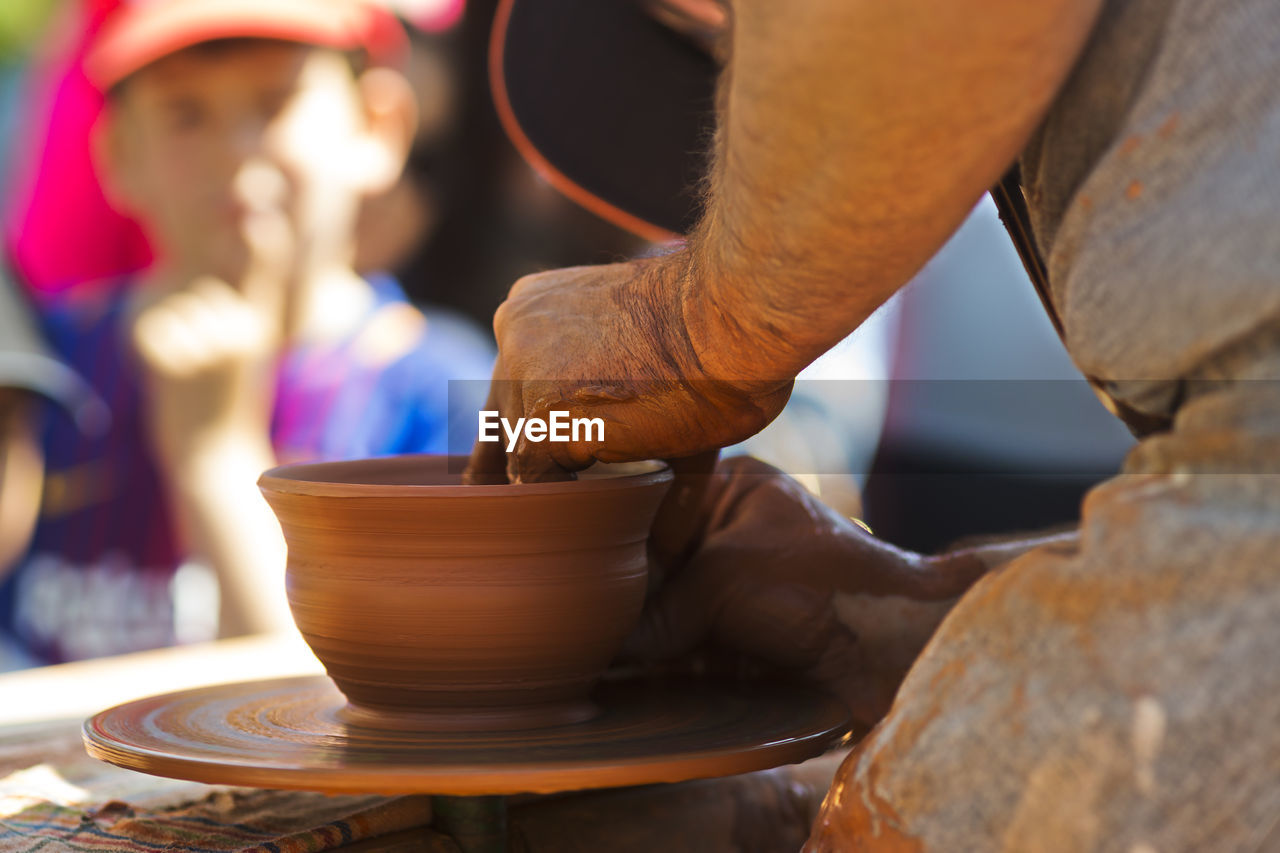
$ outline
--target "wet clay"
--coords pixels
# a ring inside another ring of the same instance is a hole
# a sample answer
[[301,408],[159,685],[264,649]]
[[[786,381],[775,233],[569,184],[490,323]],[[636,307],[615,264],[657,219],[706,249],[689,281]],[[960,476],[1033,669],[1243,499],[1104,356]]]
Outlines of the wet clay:
[[353,793],[427,793],[474,796],[650,784],[745,773],[806,760],[827,750],[847,729],[848,713],[842,702],[800,685],[720,683],[706,680],[605,680],[592,694],[601,713],[593,720],[575,725],[509,732],[404,732],[354,726],[341,719],[347,701],[323,675],[214,686],[140,700],[106,710],[87,721],[83,737],[91,755],[117,765],[149,773],[210,783]]
[[287,588],[294,619],[303,636],[349,702],[339,717],[351,725],[399,730],[444,731],[523,729],[580,723],[598,713],[586,696],[639,617],[646,589],[646,538],[673,475],[662,462],[603,467],[572,482],[462,486],[462,461],[441,456],[404,456],[380,459],[282,466],[265,473],[258,483],[281,524],[288,547]]

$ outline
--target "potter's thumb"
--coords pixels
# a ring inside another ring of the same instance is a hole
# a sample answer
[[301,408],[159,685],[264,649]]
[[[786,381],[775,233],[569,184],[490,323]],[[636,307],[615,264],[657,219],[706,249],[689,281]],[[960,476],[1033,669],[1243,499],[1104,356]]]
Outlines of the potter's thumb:
[[668,584],[646,608],[639,623],[625,642],[622,652],[623,658],[645,662],[668,660],[693,651],[709,634],[710,622],[707,602],[699,586],[682,577]]
[[[463,474],[463,483],[469,485],[505,484],[508,482],[506,454],[500,441],[486,441],[478,437],[475,443],[466,468]],[[502,361],[500,355],[495,363],[495,380],[490,386],[483,411],[488,412],[500,411],[499,385],[497,377],[502,376]]]
[[515,451],[507,455],[507,473],[510,483],[524,483],[555,482],[575,479],[574,469],[587,467],[587,464],[579,464],[573,469],[567,468],[560,464],[555,457],[544,449],[544,445],[532,443],[522,436],[517,443]]
[[500,445],[476,441],[462,477],[463,483],[469,485],[481,485],[506,484],[508,480],[506,455]]
[[706,522],[706,505],[712,494],[710,490],[719,453],[717,449],[683,458],[666,460],[674,475],[671,486],[660,506],[651,531],[650,544],[655,558],[665,569],[682,564],[703,533]]

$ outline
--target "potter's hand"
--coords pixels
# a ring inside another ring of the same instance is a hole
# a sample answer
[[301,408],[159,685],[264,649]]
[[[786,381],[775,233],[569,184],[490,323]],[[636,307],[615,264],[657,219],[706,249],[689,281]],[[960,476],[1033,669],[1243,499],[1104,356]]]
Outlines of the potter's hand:
[[[894,548],[820,502],[793,479],[756,459],[736,458],[722,463],[708,483],[692,557],[675,569],[647,607],[640,626],[628,642],[628,656],[647,662],[670,661],[707,651],[806,676],[847,700],[857,722],[870,727],[885,713],[904,674],[954,600],[986,570],[986,564],[969,553],[931,558]],[[655,541],[658,551],[675,551]]]
[[565,411],[568,418],[600,418],[604,433],[583,430],[573,442],[532,441],[522,434],[507,454],[508,439],[476,445],[467,474],[469,483],[562,479],[597,460],[611,462],[680,457],[737,442],[760,430],[781,410],[790,392],[790,380],[738,381],[717,371],[713,358],[695,349],[685,331],[683,307],[686,276],[681,254],[603,266],[558,270],[520,279],[494,318],[499,351],[488,407],[514,426],[519,418],[547,419],[551,411]]

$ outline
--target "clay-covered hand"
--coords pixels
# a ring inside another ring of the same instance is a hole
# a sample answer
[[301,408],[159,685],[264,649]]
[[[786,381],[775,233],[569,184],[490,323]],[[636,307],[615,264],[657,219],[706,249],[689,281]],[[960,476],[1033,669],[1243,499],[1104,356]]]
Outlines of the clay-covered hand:
[[[848,702],[857,723],[870,727],[883,716],[909,666],[952,604],[986,569],[986,564],[970,554],[930,557],[900,550],[875,538],[860,525],[828,508],[795,480],[763,462],[747,457],[723,461],[708,482],[689,556],[671,570],[647,606],[640,625],[628,642],[627,657],[645,663],[699,659],[731,660],[734,668],[796,674],[822,685]],[[684,546],[665,547],[666,530],[656,529],[654,550],[667,557]]]
[[722,375],[712,354],[696,351],[685,328],[685,265],[679,254],[609,265],[557,270],[520,279],[497,312],[494,324],[499,350],[488,406],[515,428],[519,418],[547,418],[552,411],[567,412],[566,419],[599,418],[604,428],[579,431],[577,440],[562,442],[532,440],[522,433],[508,455],[508,439],[476,443],[467,476],[470,483],[562,479],[596,461],[612,462],[681,457],[738,442],[763,428],[784,406],[792,385],[789,379],[740,378]]

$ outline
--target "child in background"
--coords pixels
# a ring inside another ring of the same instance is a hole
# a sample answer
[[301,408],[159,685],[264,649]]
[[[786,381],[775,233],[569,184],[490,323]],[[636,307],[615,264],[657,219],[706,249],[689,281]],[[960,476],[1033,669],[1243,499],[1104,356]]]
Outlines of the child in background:
[[[45,306],[45,327],[54,349],[106,399],[113,421],[101,440],[89,440],[52,411],[47,418],[45,496],[31,548],[0,595],[0,625],[45,662],[75,659],[290,625],[282,591],[283,541],[254,481],[262,470],[283,461],[446,450],[448,379],[483,379],[490,366],[490,348],[482,335],[446,317],[423,317],[389,278],[362,278],[353,271],[355,220],[362,198],[390,187],[399,175],[414,126],[411,95],[402,77],[383,64],[403,36],[393,18],[361,0],[151,0],[125,5],[102,30],[89,56],[90,74],[109,96],[98,140],[101,176],[114,201],[143,224],[158,260],[136,284]],[[216,576],[221,608],[211,615],[209,586],[191,564],[207,565]]]

